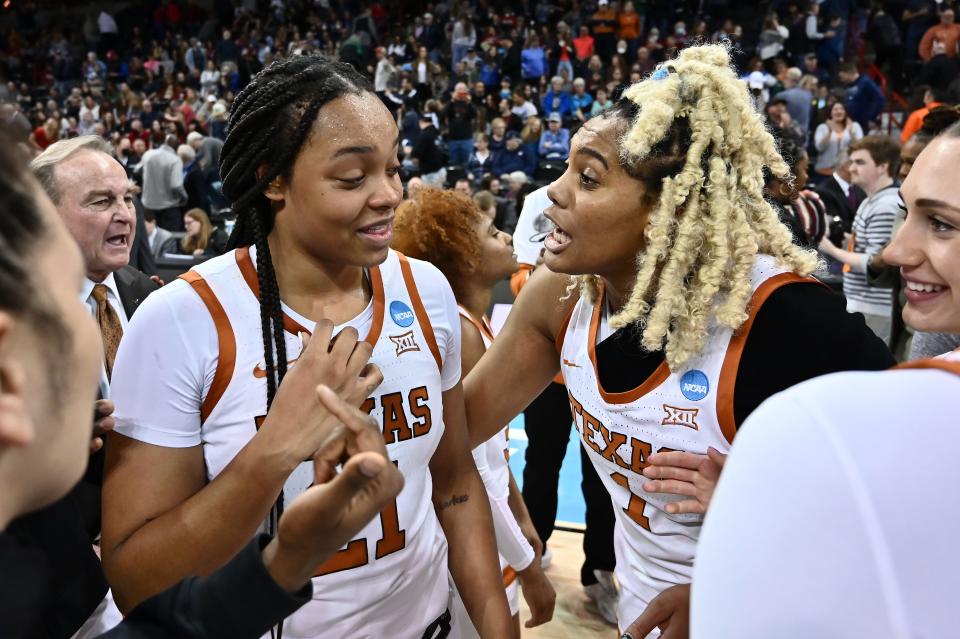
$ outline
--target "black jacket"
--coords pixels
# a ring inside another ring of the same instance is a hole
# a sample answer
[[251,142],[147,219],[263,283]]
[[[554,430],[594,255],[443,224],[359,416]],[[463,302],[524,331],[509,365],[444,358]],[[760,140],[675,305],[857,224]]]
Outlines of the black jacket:
[[[261,534],[224,567],[205,578],[188,577],[171,588],[143,602],[128,615],[120,625],[103,635],[102,639],[245,639],[255,639],[311,599],[312,587],[308,582],[304,589],[293,595],[288,594],[273,581],[262,561],[261,551],[270,538]],[[60,601],[51,577],[64,571],[64,567],[51,562],[51,558],[35,548],[30,541],[24,542],[14,534],[0,534],[0,616],[4,639],[32,639],[36,637],[70,637],[73,631],[67,634],[39,631],[45,624],[42,617]]]
[[[11,524],[8,532],[35,555],[41,557],[46,566],[55,567],[45,579],[46,594],[43,598],[37,625],[21,636],[40,639],[68,639],[86,621],[106,594],[107,585],[99,560],[93,551],[92,541],[99,533],[104,450],[91,456],[85,475],[71,493],[52,505],[18,519]],[[132,316],[144,299],[160,286],[129,265],[115,272],[114,276],[121,303],[128,318]],[[0,636],[7,637],[4,621],[0,621]],[[0,569],[0,580],[6,577],[6,567]],[[4,593],[0,593],[0,606],[4,599]]]
[[435,172],[444,166],[444,158],[441,149],[437,146],[438,132],[435,126],[431,125],[420,130],[420,135],[412,150],[412,157],[419,161],[419,167],[421,174],[426,174]]
[[[840,184],[832,177],[831,177],[822,181],[814,190],[819,195],[825,206],[828,219],[835,216],[840,217],[847,232],[851,230],[856,211]],[[853,186],[857,199],[858,204],[864,201],[867,197],[860,187]]]

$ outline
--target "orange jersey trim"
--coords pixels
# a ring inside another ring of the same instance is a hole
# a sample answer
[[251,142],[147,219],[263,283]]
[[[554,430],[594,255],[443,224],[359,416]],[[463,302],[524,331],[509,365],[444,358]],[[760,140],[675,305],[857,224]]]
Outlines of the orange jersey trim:
[[462,305],[458,304],[458,308],[462,311],[461,315],[471,323],[481,334],[485,336],[492,342],[495,338],[492,328],[486,315],[481,316],[481,320],[477,320],[469,310]]
[[670,376],[670,371],[665,359],[642,384],[632,390],[618,393],[609,393],[601,385],[596,357],[596,343],[602,312],[602,306],[604,299],[604,291],[602,285],[592,313],[588,338],[588,351],[590,362],[593,367],[598,391],[605,402],[612,404],[626,404],[636,401],[664,382]]
[[409,261],[407,257],[400,253],[396,252],[400,262],[401,272],[414,308],[414,312],[420,324],[423,333],[428,343],[429,348],[434,357],[439,370],[442,371],[442,360],[433,329],[419,294]]
[[512,292],[515,297],[518,296],[520,291],[528,280],[535,266],[525,263],[521,263],[518,270],[510,277],[510,287]]
[[812,277],[805,277],[789,272],[776,275],[763,282],[753,294],[748,305],[748,318],[735,332],[729,343],[719,377],[717,403],[717,415],[721,430],[729,444],[733,442],[736,432],[736,425],[734,417],[734,388],[741,358],[748,337],[759,310],[772,293],[784,286],[795,283],[810,283],[826,286]]
[[[382,277],[378,266],[369,269],[374,306],[374,315],[370,330],[364,341],[373,346],[379,338],[383,326],[384,310],[384,293]],[[236,250],[236,259],[243,277],[249,288],[258,301],[260,300],[259,284],[255,267],[249,253],[249,247],[241,247]],[[294,335],[298,335],[302,332],[312,334],[298,322],[288,315],[283,313],[284,330]]]
[[216,371],[210,388],[201,405],[201,423],[205,422],[214,409],[226,390],[233,375],[236,362],[237,349],[235,336],[229,319],[219,301],[205,280],[196,271],[189,271],[179,277],[190,285],[202,300],[213,320],[216,328],[218,341],[218,359]]
[[518,576],[517,572],[512,568],[512,567],[508,566],[503,569],[503,584],[504,588],[508,587],[517,580]]
[[901,364],[892,368],[891,370],[910,369],[938,369],[960,375],[960,361],[945,360],[939,359],[929,358]]

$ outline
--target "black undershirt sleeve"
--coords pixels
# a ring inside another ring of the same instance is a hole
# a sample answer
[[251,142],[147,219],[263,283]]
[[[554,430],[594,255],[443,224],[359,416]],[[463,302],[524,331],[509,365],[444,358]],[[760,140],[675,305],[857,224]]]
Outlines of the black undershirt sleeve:
[[[802,282],[784,286],[772,293],[758,312],[743,351],[734,389],[734,416],[737,428],[767,398],[800,382],[829,373],[847,370],[884,370],[896,363],[886,346],[866,325],[862,315],[846,312],[844,297],[819,284]],[[596,347],[598,375],[606,392],[626,392],[642,384],[664,360],[662,351],[650,353],[641,349],[638,328],[631,326],[616,331]]]

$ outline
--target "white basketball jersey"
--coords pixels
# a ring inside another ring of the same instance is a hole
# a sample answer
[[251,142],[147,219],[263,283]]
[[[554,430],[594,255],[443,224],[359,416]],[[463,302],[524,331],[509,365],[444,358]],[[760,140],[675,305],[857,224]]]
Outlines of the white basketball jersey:
[[[509,426],[507,426],[485,442],[473,449],[472,454],[478,466],[486,464],[488,472],[483,476],[487,492],[493,502],[493,495],[504,496],[509,494],[510,477],[509,458]],[[512,614],[516,614],[519,609],[519,590],[517,582],[517,574],[503,554],[498,554],[503,580]],[[489,349],[494,338],[493,330],[486,315],[477,320],[465,307],[459,306],[460,316],[466,319],[477,328],[483,341],[485,350]],[[494,518],[498,516],[496,503],[491,503]],[[518,527],[514,518],[512,524]],[[508,516],[513,518],[512,513]]]
[[[381,422],[389,456],[403,474],[406,483],[398,498],[341,550],[316,570],[313,599],[284,622],[283,635],[292,639],[390,637],[420,639],[425,628],[446,610],[448,604],[447,545],[432,504],[432,481],[428,465],[444,431],[440,351],[406,257],[391,251],[385,263],[368,271],[374,299],[364,313],[372,315],[366,340],[374,346],[371,361],[381,369],[385,381],[361,407]],[[234,260],[218,259],[198,266],[184,277],[203,299],[217,324],[220,356],[214,380],[204,400],[201,416],[205,458],[210,479],[216,476],[254,435],[266,412],[266,386],[256,270],[247,249],[237,249]],[[314,482],[311,462],[300,465],[289,477],[282,492],[288,504]],[[298,333],[306,330],[294,318],[284,316],[287,358],[293,367],[302,347]]]
[[733,391],[740,355],[757,310],[773,289],[804,279],[777,266],[771,257],[759,255],[750,275],[754,290],[749,309],[750,318],[736,334],[730,329],[713,324],[701,353],[691,359],[679,370],[672,373],[665,362],[640,386],[628,392],[610,393],[602,389],[597,372],[595,345],[610,335],[603,293],[594,305],[582,299],[575,305],[560,343],[561,367],[569,395],[575,425],[581,436],[581,441],[613,501],[616,518],[615,535],[616,573],[622,589],[618,617],[622,629],[639,616],[653,597],[669,586],[690,582],[695,551],[702,520],[702,515],[670,515],[663,510],[667,502],[682,498],[645,492],[642,487],[646,480],[642,474],[650,454],[673,450],[705,454],[709,446],[726,453],[736,432],[733,416]]

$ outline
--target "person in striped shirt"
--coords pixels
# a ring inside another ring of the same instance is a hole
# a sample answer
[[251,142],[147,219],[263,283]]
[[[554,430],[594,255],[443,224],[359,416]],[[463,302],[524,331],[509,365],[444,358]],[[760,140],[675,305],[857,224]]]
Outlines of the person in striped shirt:
[[897,184],[894,179],[899,159],[900,145],[890,136],[867,136],[850,145],[851,182],[863,189],[867,196],[857,210],[847,250],[839,248],[826,237],[820,242],[820,251],[844,264],[843,292],[847,299],[847,311],[862,313],[868,326],[884,341],[890,342],[892,297],[890,289],[872,286],[867,280],[867,266],[871,257],[882,249],[891,237],[897,212],[902,205]]

